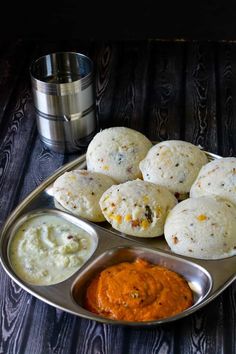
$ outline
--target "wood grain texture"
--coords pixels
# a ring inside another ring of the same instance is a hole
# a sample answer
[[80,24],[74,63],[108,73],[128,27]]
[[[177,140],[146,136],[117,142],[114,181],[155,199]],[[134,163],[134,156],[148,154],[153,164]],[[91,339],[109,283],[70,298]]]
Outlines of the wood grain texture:
[[189,141],[197,145],[201,145],[206,150],[217,153],[217,132],[216,109],[216,91],[215,68],[215,47],[214,43],[189,43],[187,51],[186,78],[186,87],[185,132],[185,140]]
[[217,58],[216,69],[218,81],[218,97],[217,104],[218,102],[219,139],[220,143],[219,146],[221,156],[235,156],[236,152],[235,137],[236,122],[235,118],[236,106],[235,98],[236,90],[236,43],[229,45],[225,43],[223,44],[218,44],[217,49]]
[[181,353],[222,353],[223,348],[222,343],[223,318],[222,307],[222,299],[220,295],[218,298],[208,305],[191,316],[187,321],[181,320],[180,324],[181,325],[177,326],[175,340],[176,338],[176,345],[180,350]]
[[[236,153],[236,122],[235,118],[236,106],[236,55],[235,44],[230,43],[155,41],[77,41],[73,39],[65,41],[36,41],[29,42],[19,41],[0,45],[0,103],[1,107],[0,120],[0,221],[2,225],[12,209],[33,190],[59,167],[77,157],[77,153],[65,155],[54,153],[41,143],[37,132],[28,72],[28,67],[33,58],[51,52],[63,50],[77,51],[89,55],[95,62],[95,82],[97,110],[101,128],[119,125],[124,125],[142,131],[152,140],[183,139],[204,146],[207,150],[228,156]],[[57,309],[35,298],[22,289],[11,280],[1,267],[0,272],[1,295],[0,354],[49,354],[53,353],[68,354],[138,354],[154,353],[163,354],[232,354],[236,352],[236,285],[234,281],[220,296],[197,312],[179,321],[152,328],[135,328],[106,325],[78,317]],[[23,54],[17,59],[17,53]]]
[[26,292],[22,290],[14,283],[10,279],[6,274],[1,271],[1,304],[1,344],[0,349],[1,353],[17,353],[18,347],[18,343],[22,344],[21,340],[24,332],[22,329],[24,326],[24,321],[28,321],[27,311],[29,308],[27,305],[27,300],[29,296]]
[[147,75],[147,71],[149,60],[149,44],[144,42],[138,44],[134,41],[131,45],[119,44],[119,60],[116,75],[116,90],[112,101],[115,102],[111,119],[112,119],[114,125],[126,126],[144,132],[145,127],[144,112],[144,101],[146,93]]
[[143,119],[144,111],[144,102],[146,86],[146,80],[149,51],[149,47],[148,43],[142,43],[138,45],[135,41],[128,45],[119,41],[115,46],[110,47],[106,46],[100,56],[99,65],[99,74],[97,78],[97,89],[98,111],[101,127],[114,126],[118,125],[130,127],[143,132],[145,124]]
[[162,326],[156,328],[144,329],[137,329],[139,330],[131,329],[129,332],[129,346],[127,349],[127,353],[136,353],[138,352],[143,354],[146,353],[147,348],[150,348],[150,353],[158,353],[163,354],[168,353],[172,353],[174,349],[174,340],[173,342],[174,326],[172,325]]
[[185,57],[185,44],[183,43],[166,42],[160,43],[158,41],[154,41],[151,46],[150,63],[148,71],[147,89],[145,107],[146,111],[143,119],[146,124],[145,132],[153,141],[161,141],[169,139],[178,139],[183,138],[182,133],[182,126],[184,122],[184,107],[185,97],[184,92],[185,88],[184,83],[185,73],[184,69]]
[[222,307],[223,325],[223,332],[222,339],[225,351],[226,354],[227,352],[231,353],[235,352],[236,344],[236,282],[234,281],[232,285],[228,288],[226,289],[222,295],[223,299]]
[[38,186],[48,177],[53,174],[53,172],[64,164],[65,159],[64,155],[52,151],[47,148],[39,138],[35,136],[35,140],[33,145],[31,147],[31,154],[27,165],[25,170],[24,177],[21,182],[21,189],[16,202],[17,204],[23,199]]
[[115,96],[116,81],[117,77],[116,73],[118,64],[118,57],[117,46],[113,44],[109,43],[103,43],[102,46],[97,44],[97,48],[96,57],[94,58],[96,65],[95,87],[96,97],[96,106],[97,116],[99,123],[99,129],[103,129],[111,126],[112,122],[112,115],[113,99]]
[[6,114],[5,119],[8,121],[4,128],[0,133],[0,168],[1,172],[0,177],[0,192],[2,196],[0,202],[1,215],[0,218],[0,226],[13,206],[15,197],[17,192],[17,186],[19,186],[24,169],[30,154],[30,147],[34,137],[35,131],[35,121],[25,114],[31,95],[28,85],[24,83],[19,85],[18,91],[15,94],[14,100],[12,100],[12,106]]

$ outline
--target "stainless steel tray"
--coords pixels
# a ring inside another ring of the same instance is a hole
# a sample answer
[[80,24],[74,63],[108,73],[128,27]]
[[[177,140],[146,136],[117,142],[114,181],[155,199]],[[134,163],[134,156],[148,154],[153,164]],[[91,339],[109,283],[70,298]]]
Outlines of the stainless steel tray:
[[[26,291],[43,301],[55,307],[76,315],[99,322],[138,327],[158,325],[180,319],[193,313],[210,302],[236,279],[236,256],[218,260],[201,260],[177,255],[170,251],[163,237],[148,239],[132,237],[114,230],[108,223],[93,223],[81,219],[55,207],[54,199],[52,193],[52,184],[62,173],[78,168],[86,168],[85,154],[75,160],[63,166],[37,188],[11,213],[2,230],[0,244],[0,259],[3,267],[9,276]],[[91,277],[106,266],[121,262],[134,260],[138,256],[143,257],[151,262],[165,266],[183,275],[187,280],[194,293],[194,305],[178,315],[160,320],[145,322],[136,322],[118,321],[98,316],[88,311],[83,308],[83,299],[86,287]],[[31,217],[42,213],[49,213],[60,216],[86,230],[90,230],[98,239],[98,245],[94,253],[82,267],[68,279],[58,284],[46,286],[39,286],[31,285],[23,281],[13,272],[8,256],[8,248],[9,242],[18,224]],[[220,158],[220,156],[206,152],[209,160]]]

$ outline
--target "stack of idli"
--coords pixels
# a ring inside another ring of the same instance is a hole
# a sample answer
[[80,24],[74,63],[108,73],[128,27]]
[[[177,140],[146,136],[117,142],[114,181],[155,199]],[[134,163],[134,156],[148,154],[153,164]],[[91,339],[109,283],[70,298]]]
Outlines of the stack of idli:
[[143,134],[135,130],[125,127],[112,127],[97,133],[90,143],[87,150],[86,156],[87,170],[75,170],[66,172],[55,180],[53,187],[53,192],[55,204],[57,208],[62,208],[76,215],[91,221],[98,222],[105,221],[106,219],[100,207],[99,202],[102,195],[108,188],[117,183],[135,179],[141,177],[141,172],[139,168],[139,163],[145,156],[152,145],[151,141]]
[[96,134],[88,146],[86,156],[87,170],[75,170],[66,172],[55,181],[53,186],[55,202],[69,212],[95,222],[108,221],[114,229],[126,234],[138,237],[149,238],[163,236],[172,251],[177,254],[204,259],[216,259],[236,255],[236,158],[232,157],[223,158],[208,162],[207,154],[196,145],[182,140],[167,140],[153,145],[147,137],[138,131],[125,127],[111,127],[103,130]]

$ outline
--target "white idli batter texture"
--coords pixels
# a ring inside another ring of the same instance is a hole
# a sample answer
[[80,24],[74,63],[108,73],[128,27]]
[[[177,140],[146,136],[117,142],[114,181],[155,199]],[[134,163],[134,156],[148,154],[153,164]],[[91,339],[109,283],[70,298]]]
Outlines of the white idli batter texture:
[[218,159],[214,160],[208,163],[202,167],[195,181],[190,190],[190,197],[196,197],[204,195],[209,195],[213,194],[218,195],[230,201],[236,205],[236,157],[225,157]]
[[151,148],[144,159],[140,162],[139,166],[144,180],[164,186],[174,193],[179,200],[187,198],[191,187],[197,176],[202,166],[208,162],[206,154],[198,147],[188,142],[179,140],[169,140],[158,143]]
[[143,134],[135,130],[125,127],[112,127],[103,130],[96,134],[90,143],[87,150],[86,157],[87,169],[91,171],[99,172],[107,175],[113,178],[117,183],[121,183],[130,180],[141,178],[141,172],[139,168],[139,163],[145,156],[152,145],[151,141]]
[[53,185],[53,194],[56,201],[65,209],[73,214],[92,221],[97,222],[106,221],[99,205],[99,201],[105,190],[115,183],[111,177],[98,173],[85,170],[73,170],[65,173],[56,179]]
[[204,196],[196,198],[189,198],[181,202],[172,209],[167,216],[164,228],[164,236],[171,250],[175,253],[186,256],[202,259],[218,259],[236,255],[236,207],[232,203],[217,196],[211,196]]
[[164,228],[164,224],[168,211],[176,205],[177,200],[171,192],[166,188],[152,183],[137,179],[138,180],[129,181],[118,185],[114,185],[107,190],[102,196],[100,200],[100,205],[103,213],[107,221],[111,224],[114,229],[127,234],[139,237],[154,237],[163,235]]

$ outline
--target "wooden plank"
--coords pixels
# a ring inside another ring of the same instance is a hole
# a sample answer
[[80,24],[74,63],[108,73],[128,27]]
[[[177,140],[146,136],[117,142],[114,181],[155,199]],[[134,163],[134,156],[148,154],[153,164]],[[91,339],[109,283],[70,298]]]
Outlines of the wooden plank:
[[188,348],[188,353],[214,353],[219,354],[224,352],[222,344],[223,336],[223,320],[222,301],[222,297],[220,296],[209,304],[184,320],[181,320],[181,325],[176,326],[175,338],[175,342],[176,346],[181,353],[186,351],[186,348]]
[[28,85],[24,82],[18,85],[18,89],[15,93],[16,98],[8,112],[4,116],[7,123],[5,129],[0,132],[0,168],[1,172],[0,179],[0,192],[1,196],[0,205],[1,212],[0,219],[0,226],[13,207],[18,186],[20,185],[21,178],[24,172],[24,168],[30,153],[30,149],[34,138],[35,128],[35,120],[30,118],[33,116],[33,109],[30,105],[30,91]]
[[178,349],[177,347],[174,347],[174,338],[173,334],[175,330],[174,329],[174,325],[167,325],[162,326],[162,325],[148,329],[144,328],[134,329],[130,329],[127,331],[129,335],[129,347],[126,349],[129,354],[141,353],[139,354],[154,353],[162,354],[167,353],[177,353]]
[[96,104],[96,111],[98,122],[98,129],[103,129],[108,127],[114,124],[112,115],[113,99],[116,94],[116,80],[117,76],[116,74],[118,66],[118,48],[116,44],[108,42],[109,43],[104,42],[100,43],[97,43],[95,47],[95,54],[93,58],[95,65],[95,82]]
[[234,98],[236,94],[236,43],[219,43],[217,46],[217,63],[216,67],[217,77],[217,93],[218,123],[219,127],[218,131],[219,141],[219,153],[223,156],[236,156],[236,139],[235,141],[236,123],[235,117],[236,111],[236,101]]
[[188,44],[187,50],[186,83],[185,130],[185,140],[189,141],[197,145],[201,145],[206,150],[217,153],[218,149],[217,123],[216,116],[216,89],[215,66],[215,47],[214,43],[194,42]]
[[121,354],[122,353],[127,352],[127,348],[123,346],[125,342],[126,332],[125,328],[121,326],[114,326],[98,323],[94,321],[80,320],[80,325],[79,329],[75,330],[74,335],[74,340],[71,347],[71,352],[76,354],[85,353],[87,354],[100,353],[108,354],[113,353]]
[[25,169],[25,172],[21,182],[20,188],[20,192],[15,202],[16,205],[20,203],[24,198],[38,186],[48,177],[54,173],[56,169],[57,169],[63,165],[66,157],[62,154],[57,153],[52,151],[41,142],[36,131],[34,144],[31,148],[31,154],[29,160]]
[[222,295],[223,297],[223,310],[222,308],[224,323],[223,321],[222,335],[222,339],[225,351],[225,353],[235,353],[236,349],[236,334],[235,330],[236,326],[236,282],[234,281],[231,286],[226,289]]
[[185,43],[179,42],[180,43],[171,42],[163,42],[153,41],[151,47],[151,51],[146,86],[146,91],[145,108],[143,116],[143,121],[146,127],[145,129],[146,133],[152,140],[161,141],[169,139],[179,139],[182,135],[182,124],[184,112],[184,101],[185,97],[184,88]]
[[[105,122],[111,126],[127,126],[144,132],[145,127],[145,123],[143,119],[143,115],[145,90],[149,47],[148,43],[140,42],[138,46],[135,41],[127,44],[120,42],[116,42],[118,54],[117,60],[112,68],[112,72],[110,75],[110,80],[114,80],[114,83],[111,82],[113,95],[112,100],[113,106],[111,111],[106,112]],[[106,105],[106,101],[104,101],[104,105]]]

